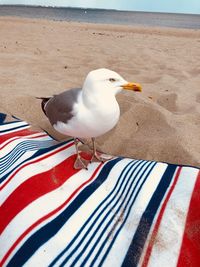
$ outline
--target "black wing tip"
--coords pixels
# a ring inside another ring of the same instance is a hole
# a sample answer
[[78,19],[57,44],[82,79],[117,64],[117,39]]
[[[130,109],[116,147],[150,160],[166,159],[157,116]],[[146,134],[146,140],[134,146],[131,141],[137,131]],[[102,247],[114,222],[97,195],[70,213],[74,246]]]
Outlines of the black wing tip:
[[45,109],[45,104],[52,98],[50,97],[36,97],[36,99],[38,99],[42,100],[41,103],[41,107],[45,115],[47,115]]
[[36,99],[43,100],[48,100],[52,97],[35,97]]

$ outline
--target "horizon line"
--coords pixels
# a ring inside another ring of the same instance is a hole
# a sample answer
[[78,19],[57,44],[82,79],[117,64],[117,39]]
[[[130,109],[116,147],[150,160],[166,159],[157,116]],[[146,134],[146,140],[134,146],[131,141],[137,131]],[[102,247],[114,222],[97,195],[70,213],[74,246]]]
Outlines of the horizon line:
[[1,4],[0,2],[0,7],[2,6],[7,7],[5,6],[12,7],[22,7],[45,8],[57,8],[57,9],[61,8],[72,9],[89,10],[109,11],[123,12],[127,12],[148,13],[152,13],[167,14],[184,15],[200,15],[200,13],[187,13],[177,12],[179,13],[173,12],[155,11],[151,11],[133,10],[127,10],[123,9],[123,10],[118,9],[114,9],[108,8],[110,9],[103,8],[99,8],[81,7],[63,6],[44,5],[40,5],[24,4]]

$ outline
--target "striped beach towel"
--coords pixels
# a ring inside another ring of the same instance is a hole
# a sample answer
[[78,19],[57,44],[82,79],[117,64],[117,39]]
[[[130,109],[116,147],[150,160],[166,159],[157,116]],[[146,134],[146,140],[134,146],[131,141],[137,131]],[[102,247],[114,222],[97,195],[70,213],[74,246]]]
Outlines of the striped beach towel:
[[72,168],[75,158],[75,148],[73,140],[58,142],[44,132],[32,132],[27,122],[16,119],[11,122],[4,122],[5,115],[0,113],[0,185],[1,189],[0,198],[1,204],[0,225],[1,233],[0,250],[1,266],[42,266],[106,266],[110,267],[127,266],[145,266],[171,267],[200,266],[200,172],[198,167],[180,166],[165,163],[127,158],[115,157],[104,163],[91,163],[88,170],[76,170]]

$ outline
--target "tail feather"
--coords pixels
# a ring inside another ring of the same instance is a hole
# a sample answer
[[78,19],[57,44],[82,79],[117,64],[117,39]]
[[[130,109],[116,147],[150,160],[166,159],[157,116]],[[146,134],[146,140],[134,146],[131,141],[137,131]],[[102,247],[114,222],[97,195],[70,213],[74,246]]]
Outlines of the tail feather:
[[45,104],[52,98],[50,97],[36,97],[36,99],[38,99],[42,100],[41,105],[41,107],[45,115],[46,115],[45,106]]

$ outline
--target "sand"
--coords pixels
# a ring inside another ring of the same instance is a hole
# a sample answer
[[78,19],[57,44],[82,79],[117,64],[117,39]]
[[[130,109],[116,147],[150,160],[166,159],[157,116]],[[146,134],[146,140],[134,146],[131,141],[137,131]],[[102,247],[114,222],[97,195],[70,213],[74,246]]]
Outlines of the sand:
[[117,97],[121,110],[121,117],[119,123],[113,130],[97,139],[98,149],[106,153],[140,159],[153,160],[174,163],[200,166],[200,30],[193,30],[107,25],[89,24],[17,18],[18,17],[0,17],[0,112],[12,114],[31,123],[37,129],[43,128],[60,140],[67,138],[56,133],[49,124],[40,107],[40,101],[35,99],[35,96],[50,96],[70,88],[81,87],[87,73],[93,69],[104,67],[117,71],[127,80],[141,83],[143,87],[143,93],[122,92]]

